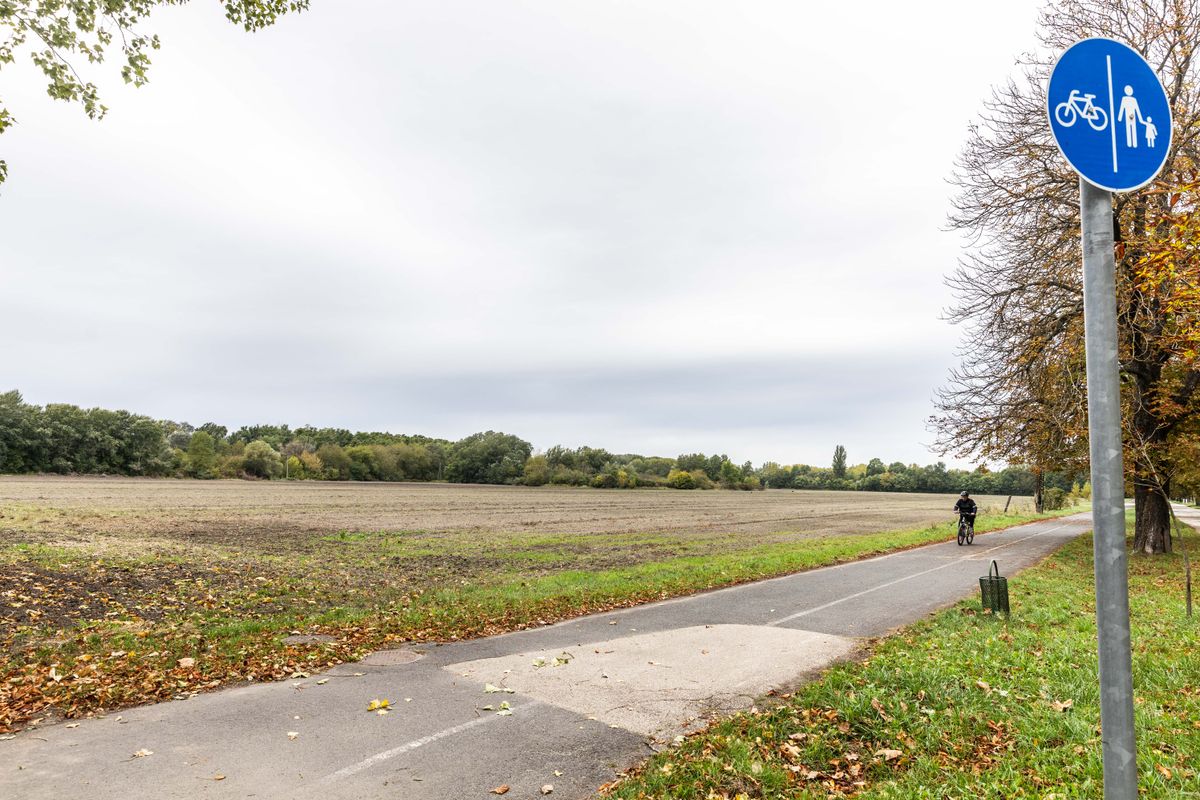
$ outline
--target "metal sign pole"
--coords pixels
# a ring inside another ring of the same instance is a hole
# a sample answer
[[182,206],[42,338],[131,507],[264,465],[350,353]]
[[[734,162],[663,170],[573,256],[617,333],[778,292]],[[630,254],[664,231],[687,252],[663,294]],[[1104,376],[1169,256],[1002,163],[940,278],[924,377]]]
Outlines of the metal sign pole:
[[1112,193],[1098,188],[1080,178],[1088,413],[1091,469],[1102,738],[1105,800],[1136,800],[1137,777],[1128,592],[1121,417],[1116,306]]

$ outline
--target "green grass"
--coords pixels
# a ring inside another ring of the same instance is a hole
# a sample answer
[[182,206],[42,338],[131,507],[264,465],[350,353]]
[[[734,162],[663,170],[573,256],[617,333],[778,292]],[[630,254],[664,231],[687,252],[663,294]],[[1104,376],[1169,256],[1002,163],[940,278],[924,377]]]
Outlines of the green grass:
[[[345,532],[323,538],[316,549],[277,554],[238,552],[229,546],[212,546],[203,558],[185,553],[150,553],[140,556],[95,556],[83,548],[36,544],[0,546],[0,567],[42,571],[22,584],[23,603],[45,609],[47,621],[0,629],[0,731],[48,711],[75,716],[252,679],[279,678],[344,662],[397,642],[459,639],[509,631],[573,616],[761,579],[954,538],[954,522],[917,529],[748,544],[714,553],[651,532],[620,537],[622,548],[635,539],[646,561],[603,567],[615,554],[604,539],[581,543],[580,535],[501,535],[440,543],[409,532]],[[981,533],[1038,519],[1029,513],[980,517],[976,530]],[[334,643],[285,645],[281,639],[292,631],[333,635]],[[114,576],[126,582],[120,594],[113,587]],[[82,605],[92,605],[92,616],[77,614]],[[179,659],[196,659],[193,666],[179,667]]]
[[[1098,798],[1103,793],[1090,536],[1084,536],[1034,568],[1009,580],[1013,617],[1007,621],[979,613],[978,599],[963,603],[882,642],[865,662],[839,666],[769,709],[741,714],[720,722],[654,758],[610,791],[622,799],[817,798],[845,795],[896,800],[918,798]],[[1141,797],[1170,799],[1200,795],[1200,655],[1196,647],[1197,619],[1185,617],[1182,558],[1131,556],[1130,589]]]

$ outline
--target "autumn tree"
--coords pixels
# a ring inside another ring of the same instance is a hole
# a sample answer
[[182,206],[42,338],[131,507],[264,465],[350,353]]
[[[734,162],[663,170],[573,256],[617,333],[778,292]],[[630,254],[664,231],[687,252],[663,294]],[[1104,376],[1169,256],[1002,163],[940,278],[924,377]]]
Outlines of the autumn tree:
[[[96,85],[81,73],[85,66],[103,63],[113,51],[119,51],[121,78],[137,88],[147,83],[151,52],[161,46],[158,37],[143,28],[154,11],[163,6],[184,5],[189,0],[0,0],[0,68],[13,64],[23,50],[48,81],[47,92],[52,99],[78,103],[90,119],[103,119],[108,109],[101,101]],[[221,0],[227,20],[251,33],[274,24],[281,15],[307,9],[310,0]],[[0,102],[0,134],[16,122],[6,106]],[[0,159],[0,184],[7,177],[7,163]]]
[[838,479],[842,479],[846,477],[847,463],[847,453],[843,445],[836,445],[831,465],[833,476]]
[[283,463],[279,454],[268,442],[261,440],[256,440],[246,445],[244,452],[244,470],[247,475],[263,478],[274,478],[283,472]]
[[207,432],[203,430],[197,430],[192,434],[187,452],[187,461],[188,473],[197,478],[207,478],[212,477],[216,461],[215,443],[213,437]]
[[1137,548],[1149,553],[1169,551],[1170,439],[1174,430],[1191,415],[1198,378],[1173,332],[1188,284],[1172,276],[1178,261],[1171,254],[1170,202],[1192,178],[1200,109],[1193,53],[1200,34],[1196,0],[1065,0],[1044,12],[1040,21],[1040,52],[1022,57],[1023,73],[992,92],[981,119],[971,128],[954,176],[958,191],[950,226],[970,236],[974,245],[949,281],[958,298],[949,318],[966,328],[963,362],[943,390],[935,423],[942,447],[996,457],[1027,459],[1040,468],[1084,459],[1086,382],[1082,367],[1082,305],[1078,178],[1058,152],[1047,125],[1045,87],[1054,56],[1080,39],[1097,35],[1124,41],[1142,54],[1160,75],[1173,106],[1175,131],[1165,170],[1153,186],[1115,197],[1119,325],[1127,469],[1135,490]]
[[451,482],[500,484],[515,482],[521,477],[524,466],[533,451],[530,443],[513,435],[490,431],[470,435],[454,444],[446,466],[446,475]]

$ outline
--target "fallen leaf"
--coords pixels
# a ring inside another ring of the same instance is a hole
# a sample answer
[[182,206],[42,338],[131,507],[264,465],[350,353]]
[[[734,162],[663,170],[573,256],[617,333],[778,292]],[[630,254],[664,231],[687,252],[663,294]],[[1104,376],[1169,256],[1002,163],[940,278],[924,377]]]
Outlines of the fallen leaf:
[[75,722],[77,723],[70,723],[65,725],[65,728],[71,729],[79,727],[79,723]]
[[495,713],[500,716],[511,716],[513,713],[511,709],[501,709]]
[[385,710],[390,706],[390,701],[386,698],[382,700],[376,699],[370,701],[367,711],[371,711]]
[[1058,712],[1064,712],[1073,707],[1073,699],[1068,699],[1064,701],[1060,701],[1056,700],[1050,703],[1051,708]]
[[561,777],[563,774],[563,772],[559,770],[555,770],[553,774],[557,777]]
[[880,702],[878,698],[873,697],[871,700],[871,706],[879,715],[884,722],[890,721],[891,717],[884,711],[882,703]]
[[990,692],[991,688],[989,684],[985,681],[981,680],[976,680],[976,686],[986,692]]
[[196,662],[195,658],[191,657],[178,658],[177,665],[182,668],[190,668],[194,667]]
[[299,736],[299,732],[292,731],[287,732],[287,736],[289,740],[294,740]]
[[226,776],[222,774],[218,774],[213,776],[212,780],[217,781],[222,781],[226,779]]
[[502,795],[507,793],[511,789],[507,784],[503,784],[490,790],[490,793],[498,795]]
[[554,790],[553,784],[546,784],[541,787],[540,791],[542,795],[547,795],[551,794]]
[[153,751],[143,748],[133,753],[132,756],[134,758],[138,758],[147,757],[153,755]]
[[316,682],[317,684],[318,685],[323,685],[327,683],[329,679],[327,678],[322,678],[324,679],[320,679]]
[[903,755],[903,751],[892,749],[882,749],[875,752],[874,756],[882,758],[886,761],[897,759]]

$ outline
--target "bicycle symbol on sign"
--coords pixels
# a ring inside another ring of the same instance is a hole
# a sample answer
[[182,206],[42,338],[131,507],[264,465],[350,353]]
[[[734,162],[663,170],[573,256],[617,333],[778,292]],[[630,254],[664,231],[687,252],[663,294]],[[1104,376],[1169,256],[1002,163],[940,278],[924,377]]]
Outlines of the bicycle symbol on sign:
[[1064,127],[1072,127],[1080,116],[1096,131],[1102,131],[1108,126],[1108,117],[1104,110],[1094,105],[1095,94],[1081,94],[1079,90],[1072,90],[1067,100],[1057,105],[1054,112],[1056,121]]

